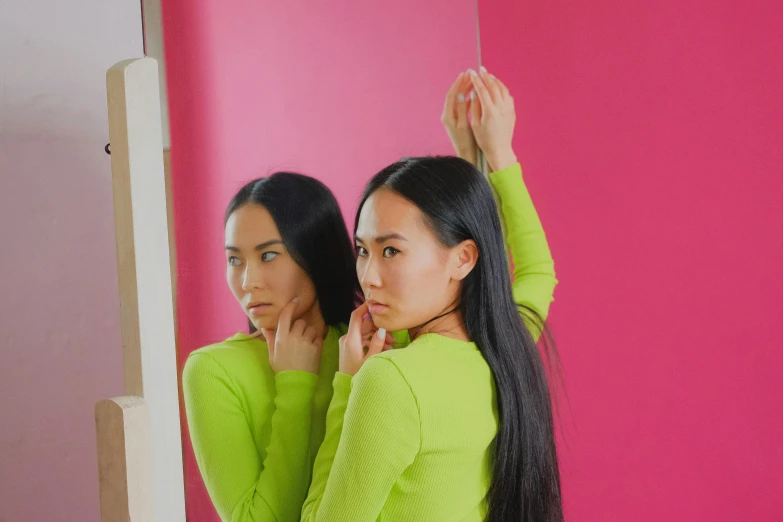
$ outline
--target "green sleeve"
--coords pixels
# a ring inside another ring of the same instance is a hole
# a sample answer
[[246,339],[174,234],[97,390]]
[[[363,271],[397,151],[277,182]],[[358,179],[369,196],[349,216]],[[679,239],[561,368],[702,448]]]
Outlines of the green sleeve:
[[506,226],[506,242],[510,251],[514,266],[513,275],[513,291],[515,302],[536,313],[537,319],[527,311],[523,311],[522,316],[535,339],[540,338],[542,325],[540,321],[546,320],[557,282],[554,269],[554,263],[543,228],[530,195],[524,183],[520,164],[517,163],[507,168],[490,174],[490,180],[500,200],[501,210]]
[[188,359],[183,372],[183,387],[189,430],[198,465],[211,498],[223,522],[285,522],[298,520],[301,506],[305,498],[310,478],[309,442],[313,399],[317,381],[317,375],[301,371],[284,371],[275,375],[276,393],[274,400],[275,410],[271,418],[271,434],[263,463],[256,447],[246,414],[231,378],[220,363],[209,354],[193,354]]
[[415,397],[408,383],[393,362],[381,357],[371,357],[352,380],[350,376],[337,372],[334,383],[334,395],[327,418],[327,434],[316,460],[309,494],[303,509],[302,522],[373,522],[377,520],[392,488],[403,472],[413,461],[420,448],[421,436],[419,413]]

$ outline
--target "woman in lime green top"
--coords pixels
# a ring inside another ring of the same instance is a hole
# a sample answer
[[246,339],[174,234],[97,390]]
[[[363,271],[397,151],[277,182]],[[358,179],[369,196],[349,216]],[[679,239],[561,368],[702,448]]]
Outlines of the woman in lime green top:
[[355,256],[338,204],[328,188],[313,178],[291,173],[279,173],[246,184],[231,201],[226,213],[225,230],[228,285],[250,321],[252,336],[240,333],[220,343],[194,351],[187,360],[182,377],[189,429],[198,465],[214,505],[223,521],[285,522],[298,520],[310,481],[313,461],[324,436],[325,414],[332,395],[332,379],[338,365],[338,341],[356,304],[358,288],[355,271]]
[[[498,214],[489,184],[469,162],[458,158],[414,158],[395,163],[377,174],[368,184],[356,218],[357,273],[367,301],[352,314],[348,332],[340,341],[339,371],[334,375],[334,392],[327,416],[326,437],[315,462],[312,483],[301,515],[304,521],[464,521],[562,521],[563,517],[550,397],[544,368],[535,341],[546,318],[556,280],[546,239],[510,144],[514,125],[513,101],[503,83],[484,72],[468,78],[478,96],[471,101],[458,86],[451,90],[444,119],[459,153],[469,131],[487,155],[493,173],[489,179],[498,192],[515,269],[512,287]],[[404,349],[384,350],[385,331],[408,329],[412,341]],[[365,351],[362,333],[376,328],[378,333]],[[470,103],[471,127],[454,124],[466,115]]]

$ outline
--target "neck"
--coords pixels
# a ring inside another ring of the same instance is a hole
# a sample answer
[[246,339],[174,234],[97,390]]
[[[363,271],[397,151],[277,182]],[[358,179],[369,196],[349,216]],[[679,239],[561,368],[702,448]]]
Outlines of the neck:
[[318,300],[315,300],[313,304],[300,318],[305,321],[306,324],[315,328],[319,337],[324,339],[328,333],[328,328],[322,315],[320,309],[320,305]]
[[457,307],[457,303],[452,303],[439,314],[437,319],[430,321],[419,327],[408,330],[412,341],[424,334],[436,334],[463,341],[470,341],[470,337],[464,323],[463,317],[461,312]]

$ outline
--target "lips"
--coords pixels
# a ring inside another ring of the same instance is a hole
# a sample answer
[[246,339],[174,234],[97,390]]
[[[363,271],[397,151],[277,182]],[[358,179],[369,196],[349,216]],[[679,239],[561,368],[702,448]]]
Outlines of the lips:
[[388,306],[382,303],[372,300],[367,301],[370,314],[376,315],[385,312],[388,308]]
[[267,311],[273,306],[269,303],[257,302],[252,302],[246,307],[249,314],[255,316],[263,315]]

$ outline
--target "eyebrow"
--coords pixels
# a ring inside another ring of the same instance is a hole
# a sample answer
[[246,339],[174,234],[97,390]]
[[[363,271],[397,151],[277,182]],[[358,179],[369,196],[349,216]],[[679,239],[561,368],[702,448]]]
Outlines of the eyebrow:
[[[407,241],[407,238],[406,238],[400,234],[396,233],[392,233],[390,234],[383,235],[375,238],[375,242],[379,244],[385,243],[387,241],[391,239],[395,239],[403,241]],[[355,242],[360,243],[366,243],[363,239],[357,236],[355,238]]]
[[[273,245],[279,244],[283,244],[282,240],[278,239],[274,239],[276,240],[271,240],[260,244],[253,248],[257,251],[263,250]],[[225,245],[225,249],[232,252],[238,252],[241,250],[234,246],[230,245]]]

